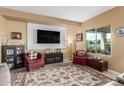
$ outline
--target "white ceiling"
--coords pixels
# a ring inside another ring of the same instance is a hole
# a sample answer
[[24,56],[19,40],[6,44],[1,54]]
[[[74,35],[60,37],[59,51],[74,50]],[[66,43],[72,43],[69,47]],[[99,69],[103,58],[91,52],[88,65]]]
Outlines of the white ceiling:
[[100,14],[113,8],[115,7],[113,6],[4,6],[4,8],[6,8],[22,11],[32,13],[42,15],[53,17],[64,19],[73,21],[82,22],[87,20],[95,16]]

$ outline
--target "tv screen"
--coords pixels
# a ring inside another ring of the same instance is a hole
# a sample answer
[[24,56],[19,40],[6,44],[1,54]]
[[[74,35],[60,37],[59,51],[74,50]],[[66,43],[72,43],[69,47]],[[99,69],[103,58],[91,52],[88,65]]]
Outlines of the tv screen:
[[60,32],[47,30],[37,30],[37,43],[60,43]]

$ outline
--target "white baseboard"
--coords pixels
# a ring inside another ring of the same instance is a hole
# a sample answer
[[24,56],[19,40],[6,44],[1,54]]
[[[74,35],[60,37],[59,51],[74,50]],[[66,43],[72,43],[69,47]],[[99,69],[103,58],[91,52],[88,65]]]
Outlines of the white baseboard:
[[116,75],[122,74],[120,73],[110,69],[108,69],[108,72],[112,73]]

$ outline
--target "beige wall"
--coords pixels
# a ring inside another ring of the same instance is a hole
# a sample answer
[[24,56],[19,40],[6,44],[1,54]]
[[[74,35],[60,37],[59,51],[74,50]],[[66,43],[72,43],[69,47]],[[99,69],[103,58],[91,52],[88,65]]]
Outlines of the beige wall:
[[[64,49],[63,50],[64,54],[65,52],[64,57],[65,59],[70,58],[73,56],[71,54],[75,52],[75,41],[76,31],[80,30],[80,27],[72,25],[66,25],[66,31],[67,29],[66,34],[66,46],[68,46]],[[74,42],[71,44],[70,41]]]
[[[62,50],[64,53],[64,57],[65,59],[70,57],[70,45],[68,41],[71,40],[75,40],[75,33],[79,33],[83,32],[84,36],[83,37],[83,42],[77,42],[76,45],[76,49],[86,49],[86,39],[85,31],[92,28],[95,28],[104,26],[109,25],[111,24],[112,28],[112,54],[111,56],[99,55],[103,58],[109,61],[109,68],[116,71],[120,72],[124,72],[124,46],[123,48],[124,42],[124,37],[117,37],[115,34],[115,30],[119,27],[124,27],[124,7],[118,7],[116,8],[111,10],[95,17],[89,20],[82,23],[82,27],[80,30],[80,26],[72,24],[65,23],[57,22],[58,26],[59,25],[61,24],[66,25],[67,29],[67,44],[67,48],[66,48]],[[12,35],[9,33],[13,32],[17,32],[16,31],[22,32],[23,36],[22,37],[24,38],[22,38],[25,44],[27,44],[26,41],[26,22],[13,21],[7,20],[1,16],[0,17],[0,35],[6,33],[10,35],[8,36]],[[73,51],[75,50],[74,46],[74,42],[73,45]],[[1,45],[1,40],[0,43]]]
[[[7,20],[6,23],[6,32],[9,36],[9,42],[13,43],[11,44],[16,44],[20,42],[20,40],[12,40],[11,37],[11,32],[21,32],[22,34],[22,40],[27,47],[27,39],[26,41],[27,37],[26,33],[27,34],[26,28],[27,30],[26,22],[21,22],[17,21]],[[76,31],[81,27],[77,26],[68,24],[62,24],[66,26],[66,31],[67,29],[66,34],[67,39],[66,37],[66,43],[67,47],[63,49],[62,50],[63,54],[64,52],[64,59],[69,59],[70,58],[70,54],[71,50],[70,49],[70,45],[69,41],[74,41],[75,39],[75,35]],[[73,53],[75,48],[74,47],[74,43],[72,46],[72,51]],[[45,51],[41,49],[40,51]]]
[[[8,38],[8,42],[12,42],[13,44],[20,43],[20,41],[18,40],[11,40],[11,32],[21,32],[22,34],[22,39],[24,42],[25,45],[26,43],[26,23],[22,22],[12,21],[7,20],[2,16],[0,16],[0,48],[2,45],[3,44],[4,45]],[[1,48],[0,49],[0,63],[1,61]],[[4,39],[1,38],[4,37]]]
[[[66,30],[66,35],[67,39],[66,37],[66,43],[67,47],[63,49],[62,50],[63,54],[64,52],[64,59],[69,59],[70,55],[71,50],[70,52],[70,46],[69,41],[74,41],[75,39],[75,34],[76,32],[80,27],[72,25],[66,24],[64,24],[66,27],[67,32]],[[13,32],[22,32],[22,39],[25,45],[27,45],[26,39],[27,39],[26,31],[27,33],[26,28],[26,23],[25,22],[11,21],[7,21],[7,28],[8,26],[7,31],[10,35],[12,31]],[[72,49],[73,47],[72,52],[74,52],[74,43],[72,47]],[[42,47],[40,51],[43,51],[45,50],[42,50]],[[17,41],[18,40],[14,41],[17,42]]]
[[[71,51],[70,46],[69,41],[75,41],[75,36],[76,30],[77,32],[79,28],[80,30],[81,23],[79,22],[72,21],[66,20],[50,17],[38,15],[30,13],[22,12],[14,10],[2,8],[0,8],[0,14],[4,16],[5,17],[7,21],[5,22],[6,32],[9,36],[9,41],[13,43],[14,44],[18,43],[20,41],[18,40],[11,40],[11,32],[21,32],[22,34],[22,39],[25,45],[27,45],[26,38],[27,40],[26,33],[27,33],[26,28],[27,30],[26,25],[26,23],[29,22],[38,23],[42,23],[43,25],[43,23],[51,25],[55,25],[66,26],[67,31],[66,36],[67,37],[66,40],[67,42],[66,43],[67,47],[63,49],[62,50],[63,54],[64,52],[64,59],[66,59],[70,57],[70,52],[72,51],[73,53],[75,49],[75,44],[72,44],[72,48],[73,48]],[[3,21],[1,24],[2,28],[3,26]],[[2,30],[2,34],[4,31],[5,30]],[[43,50],[41,49],[41,51],[45,51]]]
[[115,8],[102,14],[95,17],[87,21],[82,23],[82,29],[81,33],[82,31],[84,35],[84,39],[83,42],[77,43],[76,46],[77,44],[77,49],[86,49],[86,35],[85,31],[89,29],[100,27],[104,26],[111,25],[112,31],[112,54],[111,56],[99,55],[103,58],[107,60],[108,60],[109,64],[109,69],[114,70],[118,72],[124,72],[124,37],[117,37],[115,34],[115,30],[119,27],[124,27],[124,7],[119,7]]
[[26,36],[27,33],[26,28],[26,23],[25,22],[13,21],[7,20],[7,32],[9,35],[9,41],[15,44],[18,43],[20,43],[21,41],[21,40],[12,40],[11,37],[11,33],[14,32],[21,32],[22,34],[22,40],[24,42],[24,45],[26,45],[27,36],[26,38],[27,34]]

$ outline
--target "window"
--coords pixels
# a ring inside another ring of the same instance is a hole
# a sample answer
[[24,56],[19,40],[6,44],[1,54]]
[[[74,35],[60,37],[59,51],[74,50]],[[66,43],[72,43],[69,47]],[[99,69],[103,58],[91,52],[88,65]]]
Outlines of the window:
[[88,30],[86,33],[86,45],[87,43],[86,47],[88,52],[93,53],[97,53],[109,55],[111,54],[111,26],[107,26],[103,27],[95,29]]
[[87,45],[87,51],[93,53],[97,52],[96,51],[95,47],[96,48],[95,42],[96,44],[96,36],[95,29],[90,29],[92,30],[87,31],[86,35]]

